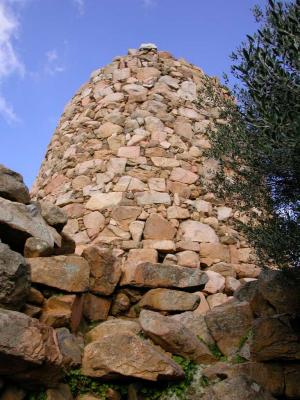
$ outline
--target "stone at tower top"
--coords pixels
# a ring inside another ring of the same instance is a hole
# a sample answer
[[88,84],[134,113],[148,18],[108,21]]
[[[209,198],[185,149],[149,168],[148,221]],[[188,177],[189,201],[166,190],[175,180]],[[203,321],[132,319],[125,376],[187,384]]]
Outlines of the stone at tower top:
[[142,43],[139,48],[139,50],[153,50],[157,51],[157,46],[153,43]]

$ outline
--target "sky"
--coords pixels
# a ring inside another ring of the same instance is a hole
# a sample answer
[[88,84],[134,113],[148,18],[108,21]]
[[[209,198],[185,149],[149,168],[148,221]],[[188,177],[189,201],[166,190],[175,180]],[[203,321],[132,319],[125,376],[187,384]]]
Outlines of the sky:
[[203,69],[207,74],[220,77],[230,70],[230,54],[244,39],[246,34],[252,34],[257,28],[251,9],[256,4],[264,6],[267,0],[0,0],[0,163],[22,174],[27,185],[31,186],[37,174],[53,132],[65,105],[83,83],[87,81],[92,71],[109,63],[116,55],[126,55],[128,48],[137,48],[142,42],[153,42],[162,50],[170,51],[177,58],[181,57]]

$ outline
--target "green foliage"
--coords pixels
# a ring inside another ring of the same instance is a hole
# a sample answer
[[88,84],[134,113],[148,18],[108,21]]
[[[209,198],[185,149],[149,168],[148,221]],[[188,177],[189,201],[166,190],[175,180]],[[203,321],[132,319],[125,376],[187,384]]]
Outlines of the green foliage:
[[269,0],[265,12],[256,7],[254,11],[260,27],[254,35],[249,37],[232,56],[233,61],[232,72],[241,85],[235,87],[234,94],[238,101],[237,106],[228,95],[220,98],[220,87],[217,91],[213,80],[207,80],[206,92],[199,102],[199,107],[203,106],[204,97],[208,96],[207,102],[223,111],[221,117],[228,124],[218,124],[215,130],[208,134],[213,145],[207,156],[220,160],[220,168],[211,188],[221,197],[239,206],[248,218],[246,222],[239,222],[239,228],[243,230],[249,241],[256,247],[262,265],[267,262],[275,263],[283,268],[300,266],[300,59],[299,55],[300,45],[300,0],[286,2]]
[[106,394],[108,389],[111,388],[117,390],[122,396],[127,394],[127,385],[119,385],[101,382],[95,379],[82,375],[80,369],[73,369],[65,376],[65,381],[69,386],[74,397],[81,394],[91,393],[99,397],[99,399],[104,400],[106,399]]
[[220,350],[216,343],[212,344],[209,344],[207,345],[211,352],[218,360],[223,361],[227,361],[227,359]]
[[232,361],[234,364],[238,364],[246,362],[247,360],[243,357],[238,354],[236,355],[235,355]]
[[43,389],[38,391],[33,391],[28,394],[27,395],[25,399],[26,400],[46,400],[47,398],[46,391],[47,390]]
[[[155,400],[159,399],[163,396],[169,396],[176,395],[177,398],[181,399],[185,399],[185,395],[187,390],[190,386],[195,372],[197,367],[195,363],[182,357],[178,356],[173,356],[173,360],[180,365],[185,373],[185,379],[178,383],[174,383],[170,382],[152,385],[146,384],[140,389],[139,393],[143,396],[142,398],[146,400]],[[203,377],[203,386],[206,386],[206,382]]]

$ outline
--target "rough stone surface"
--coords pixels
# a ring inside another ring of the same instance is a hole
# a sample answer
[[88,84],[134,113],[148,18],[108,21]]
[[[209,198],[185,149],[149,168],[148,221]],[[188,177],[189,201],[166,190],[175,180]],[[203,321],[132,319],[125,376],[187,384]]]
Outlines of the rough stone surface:
[[158,313],[153,311],[143,310],[140,315],[139,320],[143,330],[153,341],[164,349],[174,354],[177,354],[190,359],[199,363],[210,363],[216,361],[214,357],[211,353],[208,347],[195,336],[192,331],[191,331],[178,321],[169,317],[165,317]]
[[0,164],[0,197],[16,202],[27,204],[30,202],[30,197],[29,192],[26,186],[23,181],[23,179],[21,175],[5,167],[4,165]]
[[31,278],[32,282],[42,284],[69,292],[83,292],[88,290],[89,286],[89,280],[90,268],[86,260],[78,256],[55,256],[51,257],[45,257],[31,258],[27,259],[31,272]]
[[1,376],[13,376],[14,380],[21,380],[27,377],[32,383],[47,384],[54,384],[61,376],[61,370],[62,356],[56,343],[55,333],[53,329],[41,323],[37,320],[15,311],[0,309],[0,372]]
[[229,378],[224,380],[212,386],[202,398],[204,400],[265,400],[276,400],[271,394],[256,383],[245,376],[237,376],[239,377]]
[[158,289],[152,289],[145,294],[139,303],[140,307],[152,310],[165,311],[174,312],[187,311],[194,310],[198,305],[200,300],[198,296],[194,294],[173,290],[156,288]]
[[296,327],[298,320],[291,319],[286,315],[275,315],[270,317],[265,317],[256,319],[253,324],[253,336],[251,344],[251,354],[254,360],[260,361],[277,360],[283,359],[284,360],[300,360],[300,338],[299,331]]
[[27,238],[32,236],[44,240],[52,248],[54,244],[54,240],[51,234],[48,226],[42,217],[37,206],[33,204],[27,205],[10,201],[2,198],[0,198],[0,238],[8,244],[9,244],[12,249],[22,251]]
[[175,265],[144,263],[133,266],[131,266],[125,270],[120,283],[122,287],[126,285],[130,286],[156,288],[156,287],[171,288],[180,288],[193,289],[202,288],[207,281],[206,274],[198,270],[184,267],[180,267]]
[[102,248],[98,246],[90,246],[83,251],[83,257],[87,260],[90,266],[90,290],[96,294],[105,295],[110,295],[114,290],[119,280],[121,275],[121,271],[120,264],[116,259],[110,249]]
[[208,327],[211,333],[222,353],[228,356],[236,352],[239,348],[241,340],[248,334],[252,323],[252,313],[249,304],[245,302],[240,303],[232,302],[227,303],[215,308],[206,314],[205,319]]
[[184,374],[180,366],[170,358],[154,347],[133,334],[124,332],[125,333],[117,333],[110,336],[105,336],[98,340],[87,345],[84,350],[82,369],[82,373],[88,376],[102,378],[108,378],[124,376],[140,378],[146,380],[153,381],[165,379],[175,379],[182,378]]
[[30,271],[25,259],[19,254],[9,249],[7,245],[0,243],[0,306],[9,309],[18,310],[25,304],[27,296],[29,295],[30,283]]
[[97,341],[106,336],[117,334],[121,332],[126,333],[138,334],[142,330],[138,322],[133,320],[127,320],[114,318],[101,323],[86,333],[86,338],[87,342]]

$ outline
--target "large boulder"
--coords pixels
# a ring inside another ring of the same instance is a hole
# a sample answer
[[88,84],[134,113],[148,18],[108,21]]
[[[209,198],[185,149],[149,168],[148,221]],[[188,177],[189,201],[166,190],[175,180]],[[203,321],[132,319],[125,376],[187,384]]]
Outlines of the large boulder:
[[85,347],[82,364],[82,373],[87,376],[101,378],[131,377],[140,378],[145,380],[154,381],[166,379],[170,380],[183,378],[184,374],[180,366],[160,350],[157,349],[153,346],[132,333],[124,332],[120,332],[111,335],[102,337],[96,341],[89,344]]
[[139,303],[140,307],[153,310],[175,312],[194,310],[198,305],[201,299],[196,294],[188,293],[182,291],[166,289],[160,288],[152,289],[145,294]]
[[0,243],[0,307],[16,310],[21,309],[24,305],[30,289],[30,274],[29,267],[24,258],[19,254],[11,250],[7,245]]
[[21,175],[5,167],[4,165],[0,164],[0,197],[16,202],[27,204],[30,203],[30,197],[28,189],[24,183]]
[[179,322],[171,318],[152,311],[144,310],[140,313],[139,320],[143,331],[157,344],[167,351],[190,359],[198,363],[211,363],[216,361],[215,357],[212,354],[207,346],[191,331]]
[[160,287],[167,288],[190,289],[202,289],[207,281],[207,277],[205,273],[199,270],[186,267],[181,267],[177,265],[159,264],[155,264],[147,262],[135,265],[130,265],[130,267],[126,268],[121,279],[121,286],[129,285],[130,286],[155,288]]
[[32,282],[48,286],[68,292],[84,292],[88,290],[89,286],[89,279],[90,269],[89,265],[85,259],[78,256],[72,255],[68,256],[39,257],[27,259],[29,266],[30,264]]
[[63,358],[58,347],[55,332],[52,328],[41,323],[37,320],[15,311],[0,309],[0,375],[17,381],[21,380],[28,385],[33,384],[54,385],[62,375],[62,370],[61,370]]
[[212,345],[215,343],[212,337],[206,324],[204,316],[200,314],[196,314],[195,312],[188,311],[178,314],[172,315],[171,318],[179,322],[191,331],[196,337],[200,339],[207,344]]
[[90,266],[90,290],[96,294],[104,295],[108,295],[112,294],[121,276],[121,272],[120,263],[114,256],[111,249],[98,247],[99,246],[88,246],[83,252],[83,256],[88,262]]
[[54,240],[49,227],[41,216],[38,206],[34,204],[27,205],[0,198],[0,239],[4,242],[10,245],[12,249],[22,253],[26,239],[32,236],[44,240],[50,247],[54,247]]
[[217,383],[208,389],[205,395],[200,400],[265,400],[275,400],[275,398],[267,391],[255,382],[243,375],[232,378],[229,378]]
[[81,320],[82,316],[83,303],[82,298],[77,295],[69,294],[70,295],[52,296],[45,301],[43,305],[42,314],[40,318],[40,321],[46,324],[55,328],[65,327],[69,327],[73,332],[77,330]]
[[87,342],[97,341],[101,339],[106,336],[117,334],[121,332],[126,333],[138,334],[141,330],[141,326],[137,321],[133,320],[129,320],[114,318],[101,323],[89,331],[87,333],[85,337]]
[[252,358],[258,361],[281,360],[300,360],[300,348],[299,319],[291,320],[288,315],[274,315],[274,316],[258,318],[254,321],[252,331],[251,352]]
[[59,207],[49,202],[45,201],[41,201],[40,203],[41,209],[41,213],[43,217],[47,222],[50,226],[52,226],[58,230],[59,231],[61,231],[64,226],[67,222],[68,218],[67,213]]
[[220,306],[216,307],[205,315],[205,319],[210,332],[212,336],[215,340],[222,353],[229,356],[239,350],[241,342],[247,337],[251,328],[253,316],[248,302],[243,302],[239,303],[235,301],[230,301]]

